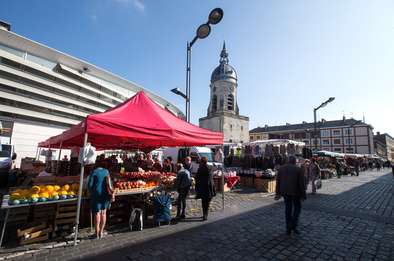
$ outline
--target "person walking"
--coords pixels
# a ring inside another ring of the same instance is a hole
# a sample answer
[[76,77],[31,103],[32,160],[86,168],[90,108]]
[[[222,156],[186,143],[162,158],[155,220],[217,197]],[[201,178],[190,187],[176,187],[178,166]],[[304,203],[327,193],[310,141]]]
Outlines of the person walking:
[[104,235],[104,229],[106,222],[106,212],[110,206],[110,202],[114,201],[115,194],[114,193],[110,177],[109,172],[104,166],[105,162],[100,162],[97,167],[89,177],[88,184],[88,189],[90,194],[91,202],[91,210],[95,218],[95,226],[96,238],[101,239]]
[[359,176],[360,168],[360,161],[357,159],[355,159],[355,167],[354,165],[355,169],[356,176]]
[[305,183],[305,187],[307,187],[309,182],[309,168],[310,162],[307,158],[302,165],[301,167],[303,175],[303,176]]
[[299,234],[297,227],[301,210],[301,200],[306,200],[306,194],[304,177],[302,171],[300,167],[296,166],[296,158],[290,155],[288,163],[279,168],[278,173],[276,179],[276,194],[275,199],[278,200],[282,197],[284,198],[285,206],[286,234],[291,235],[292,230],[295,234]]
[[392,163],[391,161],[392,174],[394,179],[394,161]]
[[312,158],[311,163],[309,169],[309,176],[312,187],[312,194],[316,194],[316,181],[320,176],[320,168],[315,158]]
[[213,177],[209,168],[207,164],[207,157],[202,157],[200,161],[200,165],[197,172],[195,179],[196,179],[196,184],[195,188],[196,192],[196,199],[201,198],[202,201],[203,217],[202,217],[204,221],[207,220],[208,216],[210,202],[213,197],[216,196],[215,185],[214,187]]
[[179,164],[176,164],[177,170],[177,175],[175,183],[175,186],[178,193],[177,206],[177,213],[176,217],[179,219],[183,219],[187,216],[185,215],[186,207],[186,199],[188,195],[190,189],[191,183],[191,179],[190,172],[186,169],[185,169],[181,163],[177,163]]

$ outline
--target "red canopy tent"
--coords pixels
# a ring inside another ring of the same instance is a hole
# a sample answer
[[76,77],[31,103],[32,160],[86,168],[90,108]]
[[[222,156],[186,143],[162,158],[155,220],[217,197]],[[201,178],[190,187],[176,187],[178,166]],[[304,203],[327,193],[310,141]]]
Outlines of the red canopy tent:
[[104,112],[87,116],[85,120],[59,135],[50,138],[43,142],[39,143],[39,147],[61,148],[81,147],[84,143],[84,134],[87,134],[89,142],[98,149],[108,149],[155,148],[163,146],[192,146],[218,144],[223,144],[223,134],[218,132],[213,132],[206,129],[200,128],[181,119],[161,107],[154,102],[141,91],[123,103],[111,109]]
[[[52,137],[38,145],[40,147],[61,148],[84,147],[88,141],[99,150],[102,149],[152,149],[164,146],[190,146],[223,144],[223,134],[218,132],[213,132],[196,126],[186,122],[161,107],[154,102],[141,91],[134,96],[119,105],[104,112],[87,116],[85,120],[59,135]],[[83,181],[84,166],[82,164],[81,169],[76,222],[76,229],[74,237],[74,246],[77,241]]]

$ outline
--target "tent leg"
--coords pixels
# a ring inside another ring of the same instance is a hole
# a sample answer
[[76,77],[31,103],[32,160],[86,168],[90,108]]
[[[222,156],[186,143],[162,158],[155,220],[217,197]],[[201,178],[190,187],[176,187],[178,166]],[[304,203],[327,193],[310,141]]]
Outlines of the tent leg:
[[64,141],[61,141],[60,146],[58,158],[56,172],[56,177],[58,174],[60,166],[60,162],[62,149],[62,142]]
[[[84,164],[85,163],[81,162],[80,181],[79,186],[78,199],[77,212],[75,225],[74,238],[74,246],[78,245],[77,244],[78,233],[79,225],[80,211],[81,207],[82,195],[83,186],[84,168]],[[87,132],[85,132],[84,136],[84,140],[83,147],[85,147],[87,142],[88,136]]]
[[40,160],[41,148],[38,149],[38,154],[36,160],[40,161],[38,160]]
[[222,173],[222,209],[224,212],[225,204],[224,190],[225,184],[224,185],[225,180],[224,175],[225,174],[224,170],[225,166],[224,164],[225,162],[225,158],[223,154],[222,159],[222,165],[221,169]]
[[225,183],[224,175],[223,166],[222,168],[222,172],[221,170],[222,174],[221,176],[222,186],[222,210],[224,210],[225,204],[224,190],[225,186],[224,181]]
[[37,147],[35,159],[37,160],[39,152],[39,147]]

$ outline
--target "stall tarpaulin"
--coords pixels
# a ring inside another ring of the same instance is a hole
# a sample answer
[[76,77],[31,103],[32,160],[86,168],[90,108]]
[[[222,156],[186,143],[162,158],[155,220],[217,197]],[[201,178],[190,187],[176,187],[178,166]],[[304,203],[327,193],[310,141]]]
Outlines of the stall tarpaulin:
[[[164,146],[188,146],[211,145],[223,144],[223,134],[198,127],[184,121],[158,105],[140,91],[134,96],[119,105],[104,112],[87,116],[85,120],[59,135],[50,138],[43,142],[39,143],[39,147],[62,148],[84,147],[88,142],[97,149],[152,149]],[[77,244],[78,231],[83,182],[84,166],[82,163],[81,168],[75,233],[74,238],[74,245]]]
[[85,120],[77,125],[57,136],[52,137],[43,142],[39,143],[39,147],[44,147],[59,148],[62,144],[62,148],[69,148],[77,146],[82,147],[85,131],[88,135],[90,144],[99,150],[106,149],[130,149],[157,148],[163,146],[193,146],[219,144],[223,144],[223,134],[198,127],[184,121],[158,105],[148,97],[142,91],[123,103],[105,112],[87,116]]

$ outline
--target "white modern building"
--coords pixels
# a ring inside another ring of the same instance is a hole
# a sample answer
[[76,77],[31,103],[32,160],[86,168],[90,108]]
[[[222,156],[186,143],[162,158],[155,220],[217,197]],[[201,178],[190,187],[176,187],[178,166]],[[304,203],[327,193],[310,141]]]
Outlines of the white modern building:
[[14,33],[10,29],[10,25],[0,21],[0,142],[14,144],[18,159],[25,157],[35,157],[36,153],[37,143],[49,137],[60,133],[69,127],[80,122],[89,114],[102,112],[126,100],[142,89],[153,100],[179,117],[183,117],[182,112],[175,106],[166,100],[142,87],[89,63],[76,58]]

